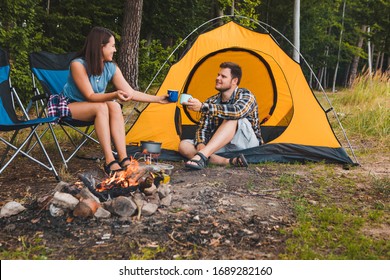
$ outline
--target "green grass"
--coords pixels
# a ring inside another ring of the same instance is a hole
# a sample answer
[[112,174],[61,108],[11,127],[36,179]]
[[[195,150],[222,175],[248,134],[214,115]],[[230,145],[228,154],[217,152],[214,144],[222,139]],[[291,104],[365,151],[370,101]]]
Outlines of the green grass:
[[6,250],[0,248],[0,259],[3,260],[46,260],[50,254],[50,249],[45,247],[43,239],[39,236],[35,236],[31,238],[25,236],[21,236],[17,238],[21,246],[12,251]]
[[162,247],[158,246],[156,248],[144,247],[140,249],[140,253],[138,254],[132,254],[130,258],[130,260],[149,260],[158,259],[157,255],[160,253],[164,252],[166,249]]
[[296,206],[299,221],[298,225],[292,232],[292,236],[287,242],[287,253],[281,258],[294,259],[348,259],[352,260],[357,259],[389,259],[390,244],[385,240],[377,240],[367,237],[359,231],[365,223],[365,219],[334,206],[330,206],[322,208],[299,203]]
[[[370,76],[366,75],[359,77],[351,88],[330,95],[330,99],[349,138],[354,144],[355,154],[363,159],[363,167],[355,167],[345,172],[341,172],[340,167],[323,164],[302,165],[290,168],[280,177],[278,183],[282,190],[281,197],[290,201],[295,214],[296,220],[292,227],[281,231],[287,236],[285,252],[280,255],[280,259],[320,259],[325,260],[390,259],[390,240],[389,236],[390,220],[390,180],[388,175],[384,172],[378,174],[369,172],[371,162],[388,162],[390,150],[389,132],[390,128],[390,105],[389,74]],[[333,126],[339,139],[340,130]],[[330,116],[331,123],[337,121]],[[295,175],[298,170],[300,175]]]
[[[340,175],[335,165],[317,164],[315,168],[301,164],[291,168],[287,172],[280,176],[278,183],[282,191],[281,194],[282,198],[291,202],[296,218],[294,225],[289,229],[280,231],[288,237],[285,252],[280,255],[280,259],[320,259],[325,260],[386,259],[390,259],[390,239],[366,234],[369,229],[381,229],[383,225],[390,225],[389,178],[377,178],[368,174],[356,176],[355,172],[359,172],[359,167],[345,174]],[[296,175],[296,170],[304,171],[306,175]]]
[[[281,232],[288,236],[285,253],[281,255],[281,259],[390,259],[390,244],[389,240],[369,236],[364,233],[364,229],[378,228],[382,224],[389,224],[389,210],[388,197],[381,195],[389,191],[384,186],[388,179],[379,181],[373,177],[368,183],[370,187],[365,194],[359,189],[353,179],[343,176],[337,176],[329,177],[326,165],[316,169],[309,177],[314,178],[312,183],[303,190],[299,180],[295,180],[295,175],[284,174],[279,183],[283,190],[282,194],[284,198],[289,198],[292,203],[296,217],[296,222],[291,229]],[[371,201],[365,197],[376,194],[382,201],[376,199]]]
[[350,89],[334,94],[332,102],[340,116],[343,125],[348,132],[349,136],[370,137],[376,137],[379,142],[386,141],[390,131],[390,73],[385,73],[383,74],[377,74],[373,76],[366,75],[358,77],[353,85]]

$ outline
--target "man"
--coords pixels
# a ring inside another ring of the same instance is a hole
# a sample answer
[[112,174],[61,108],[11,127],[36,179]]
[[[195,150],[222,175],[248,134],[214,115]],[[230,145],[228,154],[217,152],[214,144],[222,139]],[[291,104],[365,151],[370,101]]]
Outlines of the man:
[[201,112],[200,122],[194,140],[184,140],[180,142],[179,151],[183,156],[189,159],[185,165],[187,168],[199,170],[207,166],[208,162],[220,165],[229,165],[240,167],[248,167],[247,161],[242,153],[236,157],[229,159],[215,154],[230,151],[235,151],[258,146],[262,143],[258,113],[258,106],[255,97],[249,90],[237,87],[240,83],[242,75],[242,71],[240,66],[231,62],[225,62],[220,65],[215,88],[219,93],[209,98],[203,103],[196,98],[192,98],[187,102],[182,104],[189,110]]

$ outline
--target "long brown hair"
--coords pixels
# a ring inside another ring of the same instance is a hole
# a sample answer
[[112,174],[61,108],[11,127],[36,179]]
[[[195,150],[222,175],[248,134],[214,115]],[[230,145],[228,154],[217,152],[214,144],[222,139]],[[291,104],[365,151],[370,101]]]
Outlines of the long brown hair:
[[87,71],[88,75],[101,75],[103,71],[104,65],[102,58],[102,52],[101,48],[108,43],[110,38],[115,34],[108,29],[103,27],[93,27],[87,36],[83,48],[77,53],[76,57],[81,57],[85,59],[87,66]]

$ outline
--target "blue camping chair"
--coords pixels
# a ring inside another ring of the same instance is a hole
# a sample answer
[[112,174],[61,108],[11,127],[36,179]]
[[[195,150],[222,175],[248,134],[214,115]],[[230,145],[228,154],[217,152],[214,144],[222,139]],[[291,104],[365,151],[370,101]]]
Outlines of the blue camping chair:
[[[33,84],[33,88],[36,98],[41,100],[40,102],[36,101],[35,104],[38,114],[46,114],[46,104],[51,94],[60,94],[67,80],[69,72],[69,66],[71,61],[74,57],[75,53],[58,54],[42,51],[40,52],[34,52],[29,55],[30,68],[32,73]],[[93,122],[86,122],[67,117],[59,119],[59,124],[62,129],[72,144],[74,148],[67,156],[65,156],[63,150],[58,143],[58,139],[55,134],[52,136],[56,138],[57,147],[65,167],[67,169],[67,164],[76,154],[88,140],[90,140],[98,144],[100,143],[91,135],[94,133]],[[74,136],[72,136],[66,128],[70,128],[78,133],[82,136],[81,140],[76,140]],[[36,83],[37,79],[43,90],[43,93],[40,92]],[[83,130],[79,128],[86,128]]]
[[[34,119],[30,119],[17,93],[11,84],[10,73],[10,66],[8,56],[4,50],[0,48],[0,132],[14,132],[8,141],[5,133],[0,135],[0,141],[6,144],[6,148],[0,159],[0,174],[4,171],[9,164],[20,154],[24,156],[48,170],[53,172],[57,180],[59,180],[58,174],[38,134],[37,129],[41,126],[46,125],[50,127],[51,123],[58,121],[56,117],[44,118],[39,117]],[[36,138],[36,142],[40,148],[48,163],[47,165],[32,155],[33,149],[23,150],[34,136]],[[23,119],[19,118],[14,108],[20,108],[21,112],[23,112]],[[29,129],[31,130],[26,137],[25,129]],[[14,149],[14,154],[9,152]]]

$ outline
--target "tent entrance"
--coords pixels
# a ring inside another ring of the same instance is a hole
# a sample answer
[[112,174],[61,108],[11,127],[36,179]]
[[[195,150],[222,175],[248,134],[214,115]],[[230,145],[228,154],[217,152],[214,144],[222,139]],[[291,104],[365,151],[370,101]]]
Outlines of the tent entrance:
[[[219,70],[219,66],[222,62],[229,61],[235,62],[241,66],[243,73],[242,79],[239,86],[249,89],[256,97],[259,108],[259,118],[262,123],[266,122],[272,115],[275,109],[277,102],[277,89],[274,76],[268,63],[260,53],[248,49],[238,48],[227,48],[209,54],[199,61],[192,69],[189,74],[182,91],[190,94],[202,102],[215,93],[215,79]],[[200,114],[197,112],[190,111],[183,107],[184,117],[182,113],[181,120],[182,127],[181,138],[193,138],[195,130],[195,125],[199,122]],[[267,126],[262,128],[262,133],[265,141],[268,142],[279,136],[285,130],[286,124],[282,126]],[[288,118],[291,119],[292,115]]]
[[[241,66],[243,73],[242,79],[239,86],[248,89],[256,96],[259,107],[259,119],[262,121],[271,116],[276,105],[277,98],[277,94],[274,77],[269,65],[261,55],[251,50],[239,48],[230,48],[214,52],[206,56],[193,67],[184,85],[183,92],[188,93],[203,102],[209,97],[216,93],[215,86],[215,80],[219,70],[219,66],[222,62],[229,61],[235,62]],[[199,112],[194,112],[183,108],[188,120],[183,119],[183,124],[185,125],[198,123],[200,116]]]

